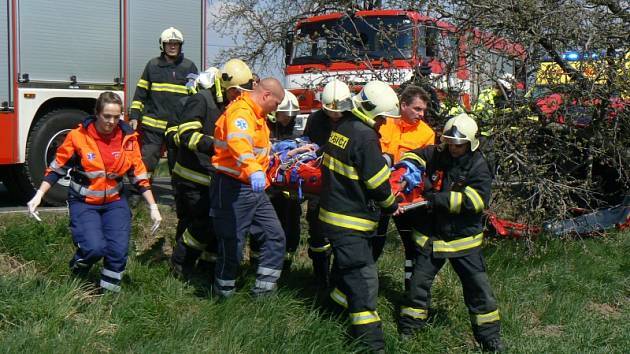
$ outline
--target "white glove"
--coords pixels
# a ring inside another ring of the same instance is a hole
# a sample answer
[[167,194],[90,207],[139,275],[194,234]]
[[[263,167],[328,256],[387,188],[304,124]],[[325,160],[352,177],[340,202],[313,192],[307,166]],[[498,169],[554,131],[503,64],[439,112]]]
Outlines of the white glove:
[[138,120],[136,119],[131,119],[130,121],[129,119],[129,124],[133,130],[136,130],[138,125]]
[[162,220],[162,218],[158,208],[158,204],[150,204],[149,206],[150,212],[150,216],[153,222],[153,224],[151,229],[151,233],[155,235],[155,233],[159,227]]
[[41,190],[37,190],[35,194],[31,200],[27,203],[28,210],[30,215],[39,221],[42,221],[39,217],[37,210],[36,212],[37,207],[41,204],[42,198],[44,194]]

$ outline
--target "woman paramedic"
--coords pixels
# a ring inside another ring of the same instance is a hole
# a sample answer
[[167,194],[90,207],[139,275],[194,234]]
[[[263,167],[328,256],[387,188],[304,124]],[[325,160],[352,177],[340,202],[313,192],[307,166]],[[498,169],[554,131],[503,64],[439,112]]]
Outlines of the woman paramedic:
[[77,251],[70,262],[71,273],[78,276],[85,276],[93,264],[103,257],[103,267],[100,279],[100,288],[114,292],[119,292],[123,272],[126,265],[131,226],[131,213],[123,189],[123,178],[125,174],[134,183],[149,205],[154,231],[162,219],[151,191],[146,168],[142,162],[137,133],[121,119],[123,104],[119,96],[112,92],[103,92],[96,101],[95,116],[86,117],[79,126],[68,133],[63,143],[57,150],[55,158],[47,169],[42,183],[34,196],[27,204],[30,214],[37,216],[36,210],[45,194],[59,179],[64,177],[69,173],[71,179],[68,191],[68,202],[71,234]]

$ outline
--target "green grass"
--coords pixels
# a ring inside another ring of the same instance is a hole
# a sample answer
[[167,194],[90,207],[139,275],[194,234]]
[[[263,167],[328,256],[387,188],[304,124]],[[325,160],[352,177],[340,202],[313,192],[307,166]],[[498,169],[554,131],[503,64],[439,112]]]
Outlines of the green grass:
[[[98,279],[98,269],[92,269],[88,283],[68,277],[67,263],[73,252],[65,215],[44,214],[44,223],[38,223],[21,216],[3,216],[0,220],[0,352],[11,353],[338,353],[356,352],[357,348],[345,335],[348,326],[345,317],[337,317],[320,310],[316,291],[311,284],[310,265],[303,245],[291,272],[283,274],[282,285],[277,297],[254,301],[248,294],[254,275],[247,264],[237,283],[241,290],[232,299],[221,301],[212,297],[204,281],[185,284],[170,275],[161,244],[153,245],[148,236],[149,222],[144,208],[138,208],[133,229],[134,239],[121,294],[97,295],[92,284]],[[507,240],[490,240],[485,250],[489,273],[502,313],[502,333],[511,353],[628,353],[630,344],[630,233],[613,232],[606,237],[576,240],[541,238],[530,243]],[[380,283],[378,310],[384,323],[387,351],[393,353],[413,353],[476,352],[459,281],[450,266],[445,267],[436,279],[429,327],[410,342],[400,343],[396,330],[395,313],[402,296],[402,247],[395,237],[391,237],[379,265]],[[167,221],[160,234],[168,237],[173,230],[172,213],[163,207]]]

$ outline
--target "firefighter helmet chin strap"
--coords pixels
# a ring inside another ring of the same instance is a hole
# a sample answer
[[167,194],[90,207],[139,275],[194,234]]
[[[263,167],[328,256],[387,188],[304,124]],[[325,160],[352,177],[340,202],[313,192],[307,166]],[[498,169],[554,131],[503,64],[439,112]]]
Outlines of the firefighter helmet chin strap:
[[221,78],[219,75],[215,75],[214,82],[216,94],[216,98],[218,103],[222,103],[223,101],[223,94],[221,84]]
[[355,106],[351,111],[352,113],[367,125],[372,128],[374,128],[375,122],[374,120],[370,118],[364,113],[359,109]]

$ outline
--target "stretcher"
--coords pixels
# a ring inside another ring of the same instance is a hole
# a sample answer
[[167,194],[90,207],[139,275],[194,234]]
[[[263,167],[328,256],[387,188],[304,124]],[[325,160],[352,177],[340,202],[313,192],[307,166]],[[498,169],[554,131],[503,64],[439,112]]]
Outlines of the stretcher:
[[[297,194],[297,199],[302,200],[306,195],[319,196],[321,191],[322,183],[321,168],[321,156],[317,156],[314,151],[304,152],[288,157],[285,151],[281,151],[280,149],[272,148],[275,152],[271,157],[270,166],[267,171],[267,175],[273,188]],[[404,192],[406,185],[402,177],[406,171],[406,167],[401,167],[392,172],[390,178],[390,183],[392,187],[392,191],[403,211],[411,210],[428,204],[422,197],[423,185],[422,183],[414,188],[408,193]]]

